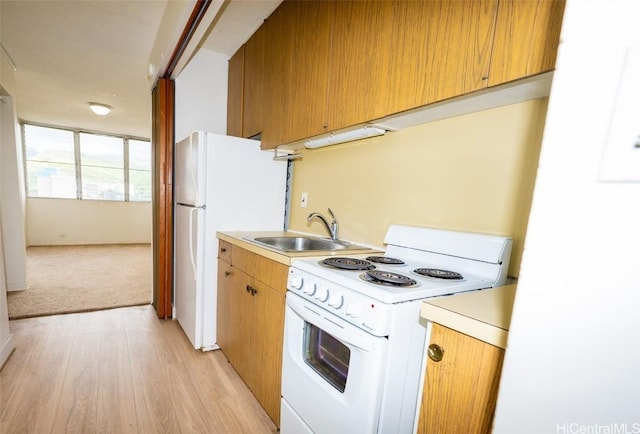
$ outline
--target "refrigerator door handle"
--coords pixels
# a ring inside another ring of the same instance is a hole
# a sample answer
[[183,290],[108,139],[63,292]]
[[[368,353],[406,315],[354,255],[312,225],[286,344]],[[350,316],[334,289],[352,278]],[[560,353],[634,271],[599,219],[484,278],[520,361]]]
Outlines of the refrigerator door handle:
[[194,162],[193,145],[194,135],[192,134],[189,138],[189,150],[188,157],[189,171],[194,191],[194,204],[198,207],[198,186],[195,174],[194,167]]
[[194,257],[193,244],[193,225],[194,213],[198,210],[197,206],[190,209],[189,218],[189,251],[191,263],[193,271],[193,278],[195,282],[197,279],[197,274],[196,265]]

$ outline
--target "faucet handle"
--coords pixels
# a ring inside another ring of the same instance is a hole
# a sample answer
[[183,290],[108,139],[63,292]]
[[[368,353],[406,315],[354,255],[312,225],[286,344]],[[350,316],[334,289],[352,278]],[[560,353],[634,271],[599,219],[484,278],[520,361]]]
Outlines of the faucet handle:
[[330,214],[334,221],[338,221],[337,220],[334,214],[330,208],[328,208],[328,213]]

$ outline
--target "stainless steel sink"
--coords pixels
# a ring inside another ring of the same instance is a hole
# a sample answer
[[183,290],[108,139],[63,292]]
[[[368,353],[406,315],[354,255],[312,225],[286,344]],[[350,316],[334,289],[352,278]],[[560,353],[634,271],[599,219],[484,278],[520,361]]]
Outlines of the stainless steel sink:
[[251,239],[257,243],[283,251],[295,252],[312,251],[321,251],[350,250],[367,249],[367,247],[357,245],[341,241],[334,241],[326,239],[302,236],[278,236],[274,237],[258,237]]

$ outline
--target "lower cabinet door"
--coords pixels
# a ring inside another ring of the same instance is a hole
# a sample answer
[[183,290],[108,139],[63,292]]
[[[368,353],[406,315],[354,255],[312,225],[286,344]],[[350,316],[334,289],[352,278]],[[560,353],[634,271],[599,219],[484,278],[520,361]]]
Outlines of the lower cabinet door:
[[494,414],[501,370],[504,354],[504,350],[438,324],[433,324],[430,343],[432,353],[427,362],[418,429],[417,433],[460,433],[469,434],[490,432]]
[[[276,425],[280,425],[281,371],[286,283],[289,267],[247,251],[234,248],[233,266],[223,260],[218,260],[218,271],[217,342],[226,357]],[[245,273],[240,267],[257,271],[255,276]],[[275,289],[262,281],[267,281],[279,287]]]
[[238,339],[234,336],[235,328],[233,324],[232,281],[232,267],[228,262],[219,259],[218,264],[217,311],[216,315],[217,327],[217,333],[216,340],[225,355],[229,358],[229,353],[232,353],[233,342]]
[[283,293],[255,280],[252,286],[255,292],[252,297],[252,314],[250,356],[251,371],[250,382],[250,388],[267,413],[278,427],[280,423],[280,408],[281,386],[282,354],[285,297]]

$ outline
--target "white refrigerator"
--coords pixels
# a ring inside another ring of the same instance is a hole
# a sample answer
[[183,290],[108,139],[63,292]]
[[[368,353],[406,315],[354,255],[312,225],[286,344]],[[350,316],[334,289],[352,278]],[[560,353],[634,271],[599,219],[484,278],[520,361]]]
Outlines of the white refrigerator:
[[209,350],[216,349],[217,265],[218,242],[215,231],[283,230],[285,207],[286,173],[286,161],[273,161],[271,152],[260,150],[260,143],[256,141],[196,131],[175,145],[174,174],[174,312],[176,318],[195,349]]

